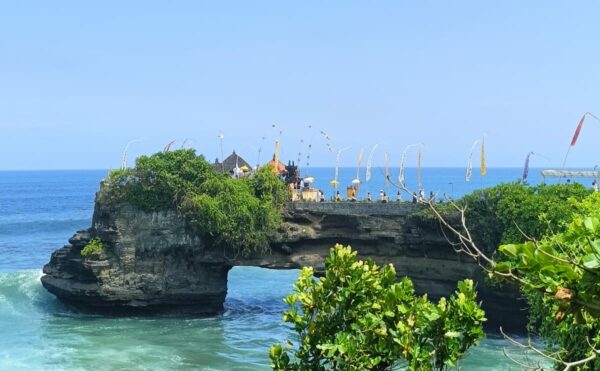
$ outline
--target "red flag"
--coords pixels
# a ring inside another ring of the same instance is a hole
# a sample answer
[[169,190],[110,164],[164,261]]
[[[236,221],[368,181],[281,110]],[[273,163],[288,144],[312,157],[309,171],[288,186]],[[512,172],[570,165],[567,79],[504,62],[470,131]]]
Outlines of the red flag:
[[579,123],[577,127],[571,142],[570,146],[575,146],[579,135],[585,119],[586,115],[587,114],[584,114]]

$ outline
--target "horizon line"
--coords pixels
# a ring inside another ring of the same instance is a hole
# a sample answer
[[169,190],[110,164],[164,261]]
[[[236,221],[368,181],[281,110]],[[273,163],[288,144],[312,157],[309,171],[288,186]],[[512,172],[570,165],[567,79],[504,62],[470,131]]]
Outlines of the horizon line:
[[[0,169],[0,172],[30,172],[37,171],[35,172],[54,171],[105,171],[118,170],[115,168],[51,168],[46,169],[34,168],[26,168],[24,169]],[[530,170],[544,169],[553,170],[584,169],[594,169],[593,167],[575,166],[562,168],[558,167],[533,167],[529,167]],[[421,169],[466,169],[466,166],[422,166]],[[523,166],[487,166],[487,170],[494,169],[523,169]],[[299,168],[304,169],[335,168],[335,166],[302,166]],[[356,169],[356,166],[340,166],[339,169]],[[406,166],[405,169],[416,169],[419,167],[413,166]],[[399,166],[390,166],[389,169],[399,169]],[[371,166],[374,168],[385,168],[385,166]],[[473,169],[479,169],[480,167],[474,165]],[[361,166],[361,170],[367,167]],[[130,169],[134,167],[127,167]]]

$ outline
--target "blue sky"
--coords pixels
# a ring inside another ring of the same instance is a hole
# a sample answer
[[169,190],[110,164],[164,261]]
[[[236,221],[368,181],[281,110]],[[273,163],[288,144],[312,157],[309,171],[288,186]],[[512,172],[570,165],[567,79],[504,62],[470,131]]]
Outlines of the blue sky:
[[[264,161],[272,152],[273,138],[282,130],[282,157],[293,159],[307,152],[307,142],[313,144],[311,165],[332,165],[336,155],[328,152],[319,130],[329,133],[333,148],[353,147],[342,156],[342,164],[354,165],[359,149],[383,142],[374,159],[382,164],[384,151],[389,152],[392,164],[398,163],[405,144],[424,142],[423,166],[465,166],[472,142],[485,133],[488,166],[522,166],[526,153],[532,150],[545,156],[531,159],[534,167],[560,167],[578,119],[587,111],[600,114],[599,22],[600,3],[591,1],[413,1],[332,1],[322,2],[300,1],[101,1],[24,1],[0,3],[0,169],[77,169],[118,167],[125,142],[143,136],[144,141],[131,146],[130,157],[160,151],[168,141],[194,138],[194,146],[211,160],[220,155],[218,132],[224,132],[224,152],[236,150],[254,164],[261,146]],[[596,139],[600,137],[600,122],[588,120],[568,160],[570,166],[592,167],[600,162]]]

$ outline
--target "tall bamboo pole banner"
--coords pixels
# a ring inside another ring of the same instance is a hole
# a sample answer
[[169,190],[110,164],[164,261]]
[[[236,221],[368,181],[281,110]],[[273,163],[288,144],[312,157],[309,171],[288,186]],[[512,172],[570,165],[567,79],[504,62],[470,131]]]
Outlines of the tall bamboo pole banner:
[[174,140],[170,142],[164,147],[163,152],[166,153],[170,151],[171,147],[175,142],[175,140]]
[[[306,165],[307,167],[310,166],[311,157],[312,149],[312,144],[314,140],[316,133],[317,132],[313,132],[312,136],[310,136],[309,142],[308,144],[306,160]],[[309,135],[312,130],[312,125],[308,125],[308,130],[307,132]]]
[[470,153],[469,155],[465,178],[466,182],[470,182],[472,175],[472,158],[475,148],[480,141],[481,140],[477,139],[473,143],[471,147]]
[[224,162],[223,143],[224,135],[221,131],[218,136],[218,137],[220,141],[220,145],[221,159],[220,158],[221,166],[221,171],[224,172]]
[[371,170],[373,158],[375,151],[381,143],[377,143],[372,149],[370,152],[368,162],[367,162],[365,178],[366,182],[368,182],[371,178],[371,174],[372,176]]
[[418,157],[417,177],[418,186],[420,191],[424,190],[423,189],[421,172],[421,168],[422,150],[422,145],[419,146]]
[[405,167],[404,165],[407,151],[411,148],[421,145],[422,144],[418,143],[416,144],[411,144],[406,146],[403,151],[400,164],[400,168],[398,178],[399,185],[402,187],[405,187],[405,182],[404,184],[405,176]]
[[389,166],[389,156],[388,152],[385,152],[384,156],[385,162],[385,181],[386,187],[385,185],[386,190],[386,194],[390,195],[389,194],[389,185],[390,181]]
[[[302,156],[301,158],[302,154],[301,149],[298,153],[297,163],[296,161],[296,163],[298,167],[300,167]],[[302,148],[304,144],[304,140],[305,139],[301,138],[299,143],[300,148]]]
[[[331,139],[330,135],[323,130],[321,130],[318,134],[315,127],[313,131],[313,125],[308,125],[308,129],[307,133],[313,133],[312,136],[309,136],[310,138],[308,145],[308,149],[306,159],[306,166],[310,166],[310,164],[312,153],[313,145],[316,136],[320,134],[320,136],[325,142],[328,151],[333,153],[333,148],[331,145]],[[301,155],[299,152],[299,157]]]
[[589,116],[599,121],[600,121],[600,118],[589,112],[586,112],[581,118],[577,126],[573,136],[564,159],[562,167],[564,168],[571,148],[575,146],[579,137],[581,131],[586,117]]
[[324,139],[326,144],[326,146],[329,152],[331,153],[333,152],[333,148],[331,144],[331,138],[329,134],[328,134],[323,130],[321,130],[320,133]]
[[584,114],[580,120],[576,129],[574,135],[570,144],[571,147],[575,146],[584,122],[585,118],[586,118],[586,114]]
[[535,153],[533,152],[529,152],[526,157],[523,173],[521,181],[521,183],[525,184],[527,181],[528,176],[529,172],[530,157]]
[[260,161],[263,146],[266,138],[265,136],[262,136],[259,149],[258,150],[257,164],[256,169],[257,171],[260,167],[261,165],[261,159]]
[[361,148],[357,161],[357,168],[355,181],[359,181],[357,182],[360,183],[360,169],[362,162],[364,158],[364,148]]
[[340,149],[337,153],[335,165],[334,179],[329,183],[334,186],[334,191],[335,191],[334,195],[337,194],[337,190],[339,185],[339,164],[341,156],[341,154],[345,151],[350,149],[352,147],[347,147]]
[[403,152],[400,165],[398,178],[399,184],[399,185],[403,187],[405,186],[404,181],[405,177],[404,172],[404,168],[405,152]]
[[483,137],[481,147],[481,156],[480,173],[483,177],[484,176],[487,174],[487,170],[485,156],[485,142]]
[[129,146],[134,143],[143,141],[143,138],[138,138],[136,139],[130,140],[126,145],[124,149],[122,159],[121,166],[121,170],[125,170],[127,168],[127,164],[128,150]]
[[[321,130],[317,134],[317,129],[312,126],[313,125],[308,125],[308,130],[305,132],[309,135],[308,146],[307,144],[306,166],[310,166],[312,156],[313,144],[315,142],[315,138],[319,135],[324,141],[328,151],[333,153],[333,148],[331,144],[331,139],[330,135],[323,130]],[[302,152],[298,152],[298,165],[301,161]],[[300,140],[301,148],[304,143],[303,139]]]

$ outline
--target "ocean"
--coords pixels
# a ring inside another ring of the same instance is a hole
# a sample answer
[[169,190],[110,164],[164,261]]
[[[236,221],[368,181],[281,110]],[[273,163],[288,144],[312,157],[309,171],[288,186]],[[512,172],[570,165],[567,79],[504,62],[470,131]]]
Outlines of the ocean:
[[[269,370],[268,350],[270,346],[291,336],[293,332],[280,320],[285,307],[281,299],[290,292],[299,271],[273,271],[249,267],[234,268],[229,274],[229,290],[224,314],[210,318],[152,317],[113,318],[72,312],[44,289],[40,282],[41,270],[53,251],[65,244],[75,231],[90,227],[94,197],[101,179],[108,173],[104,170],[83,171],[0,171],[0,370],[258,370]],[[468,183],[464,181],[465,169],[425,168],[422,175],[423,185],[427,194],[431,191],[440,196],[445,193],[456,198],[474,189],[520,178],[522,169],[490,169],[484,178],[475,169],[472,181]],[[498,337],[490,336],[478,346],[472,349],[461,364],[463,370],[517,370],[521,368],[504,357],[502,349],[509,345]],[[302,175],[316,177],[315,185],[322,188],[329,198],[333,193],[329,181],[333,178],[334,168],[310,168]],[[369,191],[375,196],[385,187],[383,170],[373,169],[371,181],[361,184],[361,195]],[[356,176],[355,169],[342,168],[339,179],[343,189]],[[406,176],[409,187],[416,188],[416,169],[407,169]],[[530,184],[540,183],[539,169],[531,169]],[[398,169],[392,169],[392,179],[396,179]],[[390,194],[396,195],[391,187]]]

